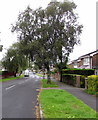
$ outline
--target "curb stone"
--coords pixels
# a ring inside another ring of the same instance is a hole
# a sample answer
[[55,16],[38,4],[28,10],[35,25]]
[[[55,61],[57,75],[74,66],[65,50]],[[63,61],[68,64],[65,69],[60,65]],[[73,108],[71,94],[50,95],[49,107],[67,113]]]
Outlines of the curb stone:
[[43,119],[43,114],[41,106],[41,104],[39,104],[40,112],[40,119]]

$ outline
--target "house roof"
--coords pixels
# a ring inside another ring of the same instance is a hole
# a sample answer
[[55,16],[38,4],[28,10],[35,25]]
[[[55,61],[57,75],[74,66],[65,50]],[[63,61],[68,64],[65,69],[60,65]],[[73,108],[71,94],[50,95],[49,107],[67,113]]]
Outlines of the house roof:
[[98,48],[97,50],[84,55],[80,56],[79,58],[72,61],[71,62],[70,64],[74,62],[79,61],[80,58],[84,58],[84,57],[92,55],[90,54],[94,54],[98,53]]
[[84,55],[83,55],[78,58],[84,58],[82,57],[88,56],[95,53],[95,54],[98,53],[98,48],[97,50]]

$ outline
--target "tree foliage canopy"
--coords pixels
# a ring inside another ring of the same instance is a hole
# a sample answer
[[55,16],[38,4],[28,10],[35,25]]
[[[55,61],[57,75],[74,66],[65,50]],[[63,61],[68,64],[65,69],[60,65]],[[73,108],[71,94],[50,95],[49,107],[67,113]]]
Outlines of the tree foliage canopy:
[[13,25],[12,30],[12,32],[16,31],[18,34],[18,39],[22,45],[24,54],[29,54],[33,62],[34,60],[39,66],[43,65],[47,70],[49,74],[50,72],[50,68],[49,68],[51,64],[55,64],[54,65],[58,64],[58,61],[62,62],[60,63],[64,62],[69,55],[72,51],[74,47],[74,45],[78,44],[80,42],[80,38],[79,37],[82,31],[82,25],[79,25],[78,20],[77,22],[78,16],[75,12],[75,10],[76,6],[74,2],[67,1],[61,2],[55,1],[51,1],[45,9],[39,8],[35,10],[33,10],[28,6],[26,10],[23,12],[19,14],[18,19],[16,23],[16,25]]
[[28,64],[26,56],[21,53],[18,47],[18,45],[20,44],[16,43],[12,45],[8,50],[5,56],[2,60],[2,64],[4,68],[5,68],[9,71],[14,72],[16,73],[21,71],[22,70],[27,69],[25,68],[29,65]]

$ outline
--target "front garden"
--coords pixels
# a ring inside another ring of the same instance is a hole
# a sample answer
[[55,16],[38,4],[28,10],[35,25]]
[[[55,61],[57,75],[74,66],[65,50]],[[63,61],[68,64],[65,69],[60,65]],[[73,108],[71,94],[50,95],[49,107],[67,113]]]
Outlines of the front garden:
[[[98,94],[98,88],[97,90],[98,86],[98,76],[94,75],[94,69],[79,69],[73,68],[75,69],[63,69],[62,72],[63,72],[62,77],[62,82],[67,83],[65,84],[71,85],[76,87],[85,88],[85,92],[90,94],[94,94],[94,95]],[[55,79],[60,80],[60,76],[58,72],[54,72],[56,73],[51,75],[55,78]]]

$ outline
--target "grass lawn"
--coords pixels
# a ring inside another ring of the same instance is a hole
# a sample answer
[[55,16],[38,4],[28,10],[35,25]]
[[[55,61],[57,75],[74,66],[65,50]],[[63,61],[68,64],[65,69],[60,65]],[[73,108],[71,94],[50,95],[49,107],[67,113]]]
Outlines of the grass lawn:
[[87,92],[86,93],[93,95],[98,95],[98,92],[91,91],[87,89],[83,91]]
[[55,82],[51,80],[51,84],[47,84],[47,79],[42,79],[42,88],[47,88],[54,87],[58,87],[58,86]]
[[18,79],[24,77],[24,75],[20,75],[22,76],[12,77],[7,78],[3,79],[0,79],[0,82],[3,82],[11,80]]
[[41,77],[43,77],[43,75],[38,73],[35,75],[37,75]]
[[43,117],[46,118],[96,118],[96,112],[88,106],[81,101],[71,94],[64,90],[58,89],[54,89],[56,90],[50,89],[52,90],[42,90],[42,91],[40,95],[40,100],[42,108],[43,113]]

